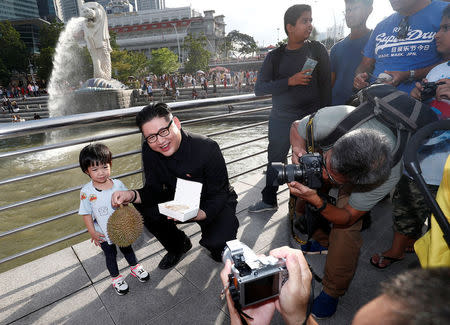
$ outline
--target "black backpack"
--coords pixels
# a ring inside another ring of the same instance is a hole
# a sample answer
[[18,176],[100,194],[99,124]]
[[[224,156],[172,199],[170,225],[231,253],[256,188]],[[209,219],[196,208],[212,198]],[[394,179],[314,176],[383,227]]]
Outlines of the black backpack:
[[[353,111],[324,139],[315,143],[324,148],[331,148],[337,140],[349,131],[356,128],[370,119],[375,118],[391,129],[397,139],[396,145],[393,151],[393,165],[397,164],[402,157],[406,145],[412,134],[422,127],[428,124],[438,120],[436,113],[427,105],[409,96],[407,93],[397,90],[394,86],[385,84],[375,84],[361,90],[358,94],[360,105]],[[315,117],[311,114],[310,121]]]

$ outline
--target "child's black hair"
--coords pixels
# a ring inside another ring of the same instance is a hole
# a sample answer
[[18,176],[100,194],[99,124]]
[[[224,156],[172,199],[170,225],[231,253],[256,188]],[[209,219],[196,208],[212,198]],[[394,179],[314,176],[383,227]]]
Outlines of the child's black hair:
[[109,148],[105,145],[101,143],[94,143],[96,144],[91,144],[84,147],[80,152],[79,157],[79,161],[80,167],[84,173],[87,173],[88,167],[93,166],[97,166],[103,164],[111,164],[112,160],[112,154]]

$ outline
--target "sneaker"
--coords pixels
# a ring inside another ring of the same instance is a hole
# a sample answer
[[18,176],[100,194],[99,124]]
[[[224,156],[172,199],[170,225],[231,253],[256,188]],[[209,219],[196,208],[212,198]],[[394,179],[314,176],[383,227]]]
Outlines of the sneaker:
[[112,279],[112,285],[118,295],[124,295],[128,293],[129,289],[128,285],[125,281],[122,275],[120,275],[115,278]]
[[265,203],[265,202],[261,200],[256,203],[248,208],[248,211],[251,212],[256,213],[265,211],[276,210],[278,209],[278,206]]
[[131,273],[131,275],[135,277],[141,282],[146,282],[149,280],[150,276],[148,272],[139,264],[138,264],[133,267],[130,267]]
[[301,249],[304,254],[314,255],[319,254],[326,255],[328,252],[328,248],[321,245],[316,241],[315,240],[311,240],[306,243],[307,244],[301,245]]
[[323,291],[321,291],[320,295],[316,298],[314,299],[313,304],[311,309],[311,313],[315,318],[320,319],[328,318],[332,316],[336,311],[338,303],[338,298],[335,298],[330,296]]

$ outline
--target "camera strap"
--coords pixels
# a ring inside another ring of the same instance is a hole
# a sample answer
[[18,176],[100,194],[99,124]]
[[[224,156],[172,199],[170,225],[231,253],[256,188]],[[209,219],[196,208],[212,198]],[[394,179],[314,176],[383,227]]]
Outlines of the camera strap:
[[312,153],[315,151],[314,142],[314,132],[313,123],[314,117],[316,113],[312,113],[310,116],[306,126],[306,147],[307,153]]
[[[314,299],[314,292],[315,284],[314,280],[316,279],[316,281],[317,281],[316,277],[318,277],[316,273],[312,270],[311,266],[308,263],[308,265],[313,276],[311,280],[310,294],[309,297],[306,313],[306,317],[304,323],[303,321],[303,325],[306,325],[308,321],[309,316],[311,315],[311,311]],[[321,280],[317,282],[320,282],[323,281],[319,278]]]
[[243,325],[248,325],[246,318],[252,320],[254,319],[242,310],[242,307],[239,301],[239,292],[236,287],[234,283],[233,273],[229,273],[228,276],[229,281],[229,285],[228,289],[232,299],[235,307],[240,317],[240,319]]

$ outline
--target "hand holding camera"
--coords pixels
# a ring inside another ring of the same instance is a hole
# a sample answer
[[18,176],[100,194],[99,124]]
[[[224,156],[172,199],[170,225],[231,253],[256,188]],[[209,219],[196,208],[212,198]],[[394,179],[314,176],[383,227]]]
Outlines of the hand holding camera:
[[317,153],[310,153],[304,154],[298,159],[298,164],[271,163],[271,167],[276,176],[273,186],[277,186],[295,181],[303,184],[312,189],[317,189],[321,188],[323,184],[322,173],[323,160],[321,155]]
[[[230,275],[236,285],[244,291],[239,291],[239,299],[243,299],[244,303],[254,301],[259,302],[242,307],[244,313],[253,318],[254,323],[269,324],[275,310],[279,311],[287,324],[302,324],[305,319],[308,302],[310,295],[312,275],[308,265],[301,251],[286,247],[282,247],[271,251],[269,257],[258,257],[244,244],[236,240],[228,242],[223,255],[225,266],[220,275],[223,284],[227,289],[230,284]],[[248,262],[254,266],[254,259],[278,261],[273,264],[261,268],[253,269],[251,275],[244,279],[235,271],[239,269],[246,270],[241,266],[232,265],[233,257],[240,265],[241,257],[245,259],[244,255],[249,258]],[[235,307],[232,297],[228,288],[226,296],[232,324],[239,323],[240,318],[239,313]],[[270,282],[273,286],[266,286]],[[246,298],[246,292],[250,295]],[[289,278],[286,276],[289,271]]]
[[436,90],[436,94],[435,98],[439,101],[448,100],[450,100],[450,79],[446,78],[447,79],[443,79],[436,81],[441,84],[439,85],[438,86]]
[[423,82],[422,85],[421,97],[420,100],[422,101],[426,101],[435,97],[436,97],[436,94],[438,86],[443,85],[446,83],[443,81],[439,81],[437,82]]

